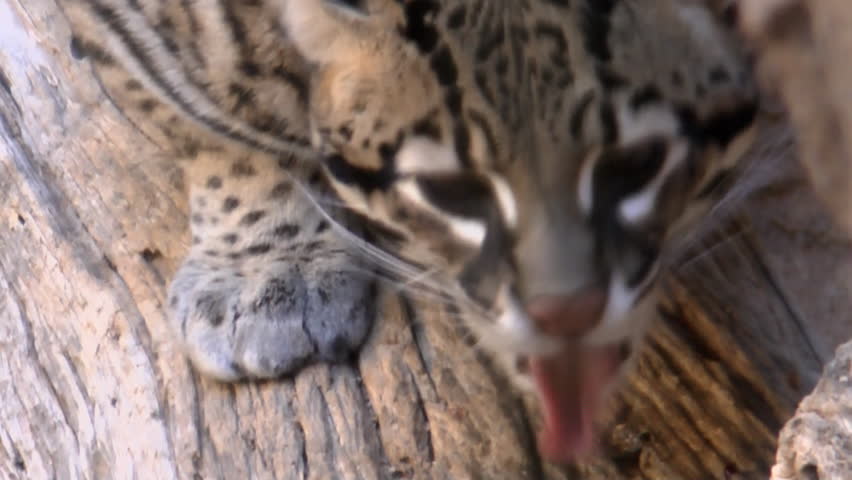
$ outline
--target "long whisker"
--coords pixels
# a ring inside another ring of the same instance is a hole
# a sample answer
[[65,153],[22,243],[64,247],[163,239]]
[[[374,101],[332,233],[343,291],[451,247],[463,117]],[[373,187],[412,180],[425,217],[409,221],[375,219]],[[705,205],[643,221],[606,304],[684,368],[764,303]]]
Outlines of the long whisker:
[[469,314],[479,315],[484,318],[488,315],[485,309],[460,292],[456,285],[452,283],[443,283],[433,278],[441,269],[435,269],[424,271],[420,267],[409,264],[404,261],[365,241],[336,220],[322,207],[321,202],[303,183],[294,178],[294,183],[308,199],[337,233],[339,234],[368,259],[376,263],[379,268],[386,270],[402,279],[408,280],[398,285],[399,291],[405,291],[413,294],[423,299],[441,304],[452,304],[464,310]]
[[342,224],[337,221],[325,210],[312,192],[299,181],[293,181],[335,230],[339,234],[360,252],[373,261],[380,267],[388,270],[402,278],[415,279],[417,284],[421,286],[427,286],[436,291],[445,293],[449,295],[456,295],[455,289],[430,279],[431,273],[424,275],[420,268],[407,263],[402,260],[367,242],[352,232]]

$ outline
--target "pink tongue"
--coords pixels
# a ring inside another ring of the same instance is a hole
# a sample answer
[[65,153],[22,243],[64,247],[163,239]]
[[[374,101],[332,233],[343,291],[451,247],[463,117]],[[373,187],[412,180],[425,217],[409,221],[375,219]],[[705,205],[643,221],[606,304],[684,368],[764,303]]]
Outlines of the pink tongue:
[[565,463],[593,453],[597,440],[593,422],[601,401],[603,391],[614,377],[621,360],[617,345],[594,347],[579,345],[571,345],[558,354],[546,357],[531,357],[530,362],[531,371],[537,385],[545,416],[545,426],[539,437],[539,449],[543,456],[550,461]]

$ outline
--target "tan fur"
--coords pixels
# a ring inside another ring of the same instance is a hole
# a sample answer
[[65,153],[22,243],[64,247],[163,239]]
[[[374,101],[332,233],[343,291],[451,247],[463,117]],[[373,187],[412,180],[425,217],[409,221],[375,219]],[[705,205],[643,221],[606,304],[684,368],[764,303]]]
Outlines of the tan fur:
[[[661,246],[668,228],[683,220],[686,207],[700,203],[696,196],[729,161],[695,131],[721,113],[748,105],[754,94],[747,64],[733,39],[704,0],[621,0],[608,12],[604,2],[461,0],[416,3],[385,0],[359,1],[359,8],[327,0],[194,1],[138,0],[62,0],[82,48],[88,51],[108,92],[126,114],[184,165],[190,183],[194,244],[170,288],[175,328],[198,368],[219,378],[268,377],[294,372],[306,362],[342,358],[357,349],[367,333],[373,267],[416,282],[411,287],[452,300],[466,312],[474,330],[509,351],[532,352],[552,344],[527,319],[522,306],[538,294],[566,295],[602,280],[612,283],[637,271],[646,253],[610,226],[615,225]],[[636,219],[604,218],[595,210],[623,180],[617,173],[598,182],[595,169],[609,161],[629,164],[655,141],[672,162],[644,186],[655,202]],[[652,300],[631,302],[611,294],[602,338],[615,342],[638,336]],[[363,227],[338,208],[340,203],[395,233],[397,240],[370,244],[357,238]],[[694,161],[690,175],[675,167]]]

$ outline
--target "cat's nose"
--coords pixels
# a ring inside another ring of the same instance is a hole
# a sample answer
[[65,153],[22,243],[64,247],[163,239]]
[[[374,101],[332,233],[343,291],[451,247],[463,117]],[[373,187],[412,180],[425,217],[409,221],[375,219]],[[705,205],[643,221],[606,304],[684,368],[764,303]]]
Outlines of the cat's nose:
[[579,338],[594,328],[601,319],[607,300],[607,291],[600,286],[596,285],[581,289],[571,294],[563,295],[548,295],[535,297],[527,305],[527,311],[535,324],[543,333],[564,338]]

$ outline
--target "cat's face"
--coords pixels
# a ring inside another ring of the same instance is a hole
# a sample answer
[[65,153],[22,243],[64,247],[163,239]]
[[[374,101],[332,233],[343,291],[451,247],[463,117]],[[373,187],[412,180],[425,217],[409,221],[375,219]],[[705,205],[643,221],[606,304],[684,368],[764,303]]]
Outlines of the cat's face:
[[[745,64],[724,30],[696,2],[639,0],[616,2],[580,2],[572,7],[555,2],[398,2],[374,0],[355,5],[318,1],[285,2],[283,17],[287,33],[316,68],[310,107],[316,146],[323,152],[326,172],[342,201],[394,233],[396,240],[386,245],[400,261],[390,266],[413,286],[453,298],[484,345],[511,358],[522,354],[528,361],[510,361],[519,377],[532,375],[546,404],[568,400],[542,390],[565,387],[565,377],[554,382],[554,370],[580,368],[567,391],[579,397],[603,390],[617,371],[623,347],[653,310],[652,292],[661,254],[673,229],[706,201],[714,184],[732,165],[724,154],[734,138],[750,125],[756,104]],[[581,449],[590,420],[573,413],[559,439]],[[495,25],[483,25],[482,17],[489,15]],[[558,424],[563,416],[551,412],[550,419]],[[483,10],[478,17],[470,7],[477,5]]]

